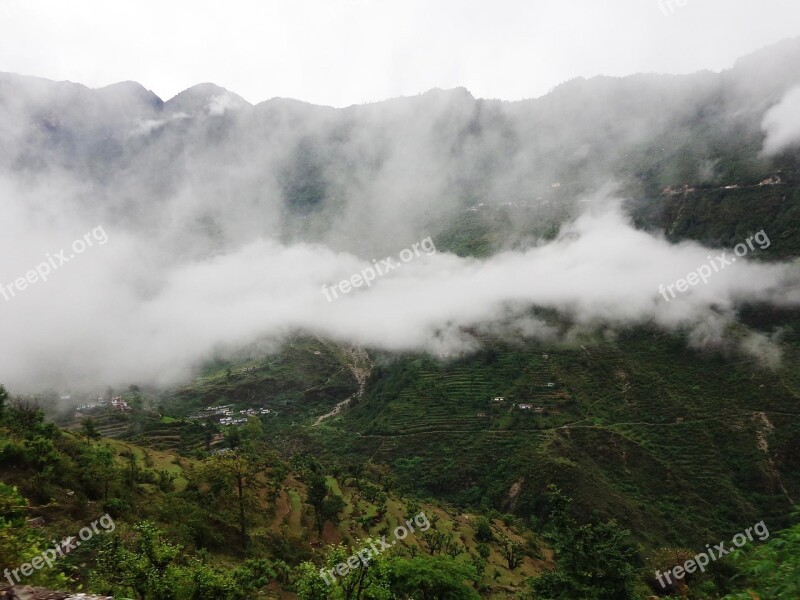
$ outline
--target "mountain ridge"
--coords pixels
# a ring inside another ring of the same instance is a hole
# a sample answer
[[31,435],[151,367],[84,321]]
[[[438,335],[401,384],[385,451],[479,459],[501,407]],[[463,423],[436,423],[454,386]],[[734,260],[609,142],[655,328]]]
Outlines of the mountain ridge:
[[277,96],[252,103],[239,96],[233,91],[209,82],[195,84],[165,100],[139,82],[127,80],[93,88],[82,83],[69,80],[56,80],[34,75],[28,75],[11,72],[0,72],[0,78],[11,76],[23,79],[36,80],[56,85],[79,86],[86,91],[102,91],[128,85],[138,88],[155,97],[164,108],[186,93],[206,92],[212,89],[220,93],[235,95],[242,102],[252,107],[280,100],[295,102],[312,107],[342,110],[393,102],[399,100],[406,100],[437,93],[460,94],[466,92],[474,101],[499,102],[505,104],[530,103],[545,99],[555,92],[567,86],[600,82],[604,80],[621,81],[638,78],[691,78],[696,76],[715,75],[723,76],[727,74],[743,71],[764,76],[765,70],[773,77],[789,68],[785,66],[789,61],[776,61],[773,56],[778,52],[800,57],[800,37],[784,39],[757,49],[737,59],[732,66],[718,71],[703,69],[690,73],[678,74],[655,72],[641,72],[620,76],[598,75],[590,77],[578,76],[558,84],[541,96],[511,100],[494,97],[475,97],[464,85],[445,89],[436,87],[411,95],[399,96],[338,107],[313,103],[297,98]]

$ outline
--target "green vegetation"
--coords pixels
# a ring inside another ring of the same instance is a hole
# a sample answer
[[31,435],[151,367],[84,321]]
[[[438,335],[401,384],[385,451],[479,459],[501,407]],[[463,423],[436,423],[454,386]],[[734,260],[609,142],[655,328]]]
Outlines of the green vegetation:
[[[119,530],[135,539],[134,525],[147,520],[161,531],[164,541],[180,547],[176,565],[204,564],[228,579],[244,559],[285,563],[283,579],[269,585],[317,594],[309,565],[328,564],[327,549],[341,544],[352,554],[363,539],[384,535],[423,508],[440,520],[436,527],[415,537],[398,561],[422,556],[441,557],[469,568],[469,588],[488,598],[509,593],[547,598],[594,597],[640,598],[655,590],[652,564],[667,569],[681,556],[764,518],[775,531],[788,525],[788,510],[799,491],[796,402],[800,388],[797,316],[790,312],[743,314],[750,327],[767,331],[779,321],[785,329],[783,365],[774,371],[742,356],[691,350],[683,336],[642,327],[614,337],[586,333],[571,346],[482,338],[483,351],[463,356],[371,353],[368,384],[342,412],[315,425],[319,417],[356,390],[353,356],[327,343],[300,337],[281,354],[241,366],[214,366],[192,384],[170,394],[141,393],[142,406],[123,418],[114,439],[94,437],[112,415],[100,413],[75,425],[75,436],[46,424],[32,407],[6,408],[8,428],[8,464],[22,464],[33,476],[8,471],[9,481],[35,501],[47,502],[68,481],[57,476],[73,469],[83,497],[123,520]],[[272,409],[238,426],[222,426],[175,412],[176,422],[141,429],[154,403],[161,406],[159,421],[187,401],[197,407],[222,404]],[[694,598],[714,599],[737,590],[734,567],[724,561],[684,583]],[[405,571],[387,554],[361,586],[401,585],[396,574]],[[554,517],[551,483],[572,499],[563,517]],[[557,329],[571,326],[550,314],[536,314]],[[158,450],[164,430],[176,438],[170,449]],[[735,337],[749,332],[744,324],[728,332]],[[312,591],[295,589],[303,579]],[[340,380],[338,392],[326,387]],[[308,361],[319,363],[322,375]]]
[[[306,394],[304,402],[282,404],[234,367],[228,380],[223,366],[211,369],[193,385],[157,398],[163,416],[188,397],[200,395],[204,407],[214,386],[242,383],[263,400],[233,405],[291,412],[291,418],[263,413],[236,427],[218,427],[178,416],[168,426],[177,438],[173,451],[156,449],[159,428],[132,435],[156,401],[148,391],[114,438],[97,438],[108,416],[101,413],[76,425],[74,435],[45,422],[41,410],[22,401],[6,402],[0,449],[2,479],[41,506],[35,510],[64,536],[105,510],[120,522],[115,534],[97,537],[98,550],[82,547],[49,581],[149,599],[163,593],[164,580],[178,581],[185,598],[209,589],[223,597],[269,597],[270,590],[291,590],[300,597],[364,597],[423,585],[416,577],[425,577],[432,594],[448,592],[456,597],[610,598],[642,598],[654,588],[652,563],[668,569],[678,557],[741,528],[741,522],[766,520],[774,530],[787,525],[786,514],[799,485],[795,450],[798,354],[787,345],[782,368],[771,372],[753,360],[691,351],[681,337],[644,328],[613,338],[585,336],[576,348],[484,339],[484,350],[468,356],[438,358],[420,354],[393,356],[373,353],[370,377],[362,396],[355,396],[347,410],[313,426],[338,398]],[[281,365],[290,381],[261,380],[284,398],[346,376],[352,358],[334,347],[301,337],[286,353],[261,364]],[[774,582],[764,578],[763,561],[781,559],[756,548],[740,564],[722,561],[684,583],[693,598],[715,599],[744,587],[767,598]],[[363,574],[353,573],[329,588],[318,572],[344,552],[350,556],[370,538],[378,539],[423,509],[434,526],[379,557]],[[309,355],[332,368],[321,384],[319,374],[307,381],[287,363]],[[14,556],[28,556],[38,533],[16,519]],[[224,432],[223,442],[207,443],[203,430]],[[785,340],[796,336],[795,321],[776,314],[787,326]],[[569,326],[546,314],[554,326]]]
[[[789,528],[780,532],[763,545],[736,551],[732,559],[739,572],[735,580],[736,587],[746,590],[725,597],[725,600],[780,600],[800,597],[800,523],[796,523]],[[795,512],[795,521],[800,521],[800,512]]]
[[[14,568],[34,558],[54,540],[73,535],[105,511],[114,519],[114,527],[95,535],[50,568],[37,571],[23,582],[63,589],[90,588],[93,592],[144,600],[213,598],[232,599],[281,597],[292,592],[299,597],[336,598],[393,597],[400,590],[410,598],[425,589],[429,597],[474,598],[493,587],[487,567],[502,575],[503,587],[522,588],[525,578],[541,571],[546,564],[525,551],[512,569],[505,569],[501,545],[492,543],[480,570],[474,566],[475,558],[489,546],[478,549],[472,524],[477,518],[437,504],[401,498],[381,471],[334,475],[305,452],[285,460],[267,442],[268,433],[253,419],[239,428],[239,446],[235,451],[197,459],[144,448],[118,440],[95,437],[90,424],[71,434],[45,422],[42,410],[18,400],[6,408],[0,427],[0,477],[9,483],[0,484],[0,563]],[[340,584],[327,588],[318,569],[343,553],[349,556],[413,516],[414,511],[430,515],[431,530],[412,535],[377,558],[367,580],[347,591]],[[523,527],[494,525],[498,538],[511,539],[522,549],[521,535],[535,535]],[[26,512],[43,520],[43,528],[33,528],[26,520]],[[367,590],[383,590],[382,595],[367,596]],[[180,490],[174,483],[180,478],[186,482]],[[37,499],[34,506],[25,497]]]

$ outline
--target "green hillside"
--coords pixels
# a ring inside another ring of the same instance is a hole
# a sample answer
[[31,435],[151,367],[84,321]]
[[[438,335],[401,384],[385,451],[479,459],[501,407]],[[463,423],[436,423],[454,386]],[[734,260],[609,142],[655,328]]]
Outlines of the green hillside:
[[[711,540],[726,539],[744,524],[764,520],[774,530],[790,525],[791,506],[800,493],[800,448],[798,444],[798,317],[792,312],[742,314],[753,328],[784,325],[782,364],[775,371],[736,351],[698,351],[688,348],[685,336],[642,327],[614,337],[585,334],[572,344],[544,344],[482,337],[483,350],[458,357],[417,354],[360,353],[312,338],[298,336],[282,353],[240,364],[214,365],[192,383],[167,394],[143,394],[142,408],[126,415],[100,414],[94,416],[102,431],[119,439],[103,442],[116,449],[133,448],[131,440],[150,448],[133,451],[176,476],[171,495],[185,503],[192,488],[192,465],[226,457],[218,451],[247,442],[255,418],[260,437],[289,469],[263,518],[252,523],[253,548],[268,553],[277,536],[283,536],[282,548],[271,557],[294,557],[296,564],[315,556],[313,516],[306,503],[309,464],[329,474],[327,485],[345,500],[341,523],[323,531],[324,544],[349,543],[394,527],[411,497],[428,498],[427,505],[449,523],[470,512],[505,518],[522,535],[550,539],[554,522],[549,489],[554,484],[571,499],[570,517],[577,523],[603,523],[613,520],[629,531],[626,543],[638,544],[637,561],[657,560],[665,548],[701,548]],[[484,596],[522,593],[524,579],[540,572],[548,555],[539,541],[520,569],[501,568],[501,550],[491,551],[492,574],[478,584]],[[208,403],[271,409],[240,426],[221,426],[210,420],[189,418]],[[232,545],[236,543],[236,518],[225,524],[215,514],[213,529],[228,529]],[[477,553],[465,532],[466,558]],[[730,331],[733,338],[749,333],[744,325]],[[638,571],[639,586],[648,585],[647,571]],[[199,525],[201,539],[212,534],[208,525]],[[135,509],[133,515],[153,517],[151,511]],[[714,574],[718,586],[731,572]],[[222,434],[209,444],[209,431]],[[356,382],[368,374],[362,390]],[[163,415],[148,407],[158,404]]]
[[[628,524],[646,546],[697,544],[752,518],[770,518],[784,524],[791,499],[800,493],[800,474],[797,467],[797,355],[790,353],[780,370],[774,372],[738,355],[700,355],[686,348],[681,337],[640,329],[611,342],[596,341],[581,348],[514,347],[497,343],[478,354],[444,363],[425,356],[388,357],[377,366],[363,399],[328,427],[333,444],[320,435],[315,440],[340,457],[365,456],[390,466],[405,490],[431,494],[467,505],[484,505],[512,509],[520,514],[541,516],[540,497],[548,483],[556,483],[575,497],[585,517],[595,510]],[[514,404],[529,403],[543,412],[515,409]],[[504,396],[504,404],[493,405],[490,398]]]
[[[324,564],[344,552],[346,557],[387,537],[392,544],[362,570],[372,578],[388,577],[399,586],[406,562],[435,565],[451,590],[473,597],[479,589],[484,597],[509,598],[524,587],[524,581],[552,567],[552,555],[542,538],[515,518],[491,512],[486,518],[437,501],[420,501],[400,495],[384,472],[376,468],[325,475],[323,468],[310,454],[296,454],[285,461],[264,441],[251,420],[238,448],[226,454],[196,460],[99,437],[84,426],[79,433],[66,433],[42,421],[42,413],[23,403],[11,402],[0,424],[0,565],[13,568],[32,560],[55,539],[64,539],[103,517],[105,525],[53,565],[23,577],[24,583],[54,586],[66,590],[85,589],[127,597],[194,598],[208,596],[231,598],[311,598],[305,588],[327,589],[314,564]],[[511,564],[504,551],[514,545],[517,558]],[[321,489],[326,502],[315,505],[315,489]],[[237,473],[243,474],[243,496],[237,492]],[[338,582],[329,592],[342,588]]]

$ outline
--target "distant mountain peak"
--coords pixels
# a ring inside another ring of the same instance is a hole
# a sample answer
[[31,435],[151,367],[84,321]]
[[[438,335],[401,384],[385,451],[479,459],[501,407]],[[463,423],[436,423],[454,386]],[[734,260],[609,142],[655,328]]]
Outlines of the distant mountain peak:
[[211,83],[202,83],[191,87],[167,101],[164,106],[167,111],[186,113],[192,115],[201,113],[213,116],[221,115],[230,110],[238,110],[246,108],[252,108],[251,104],[238,95],[224,88]]
[[115,99],[119,101],[128,101],[134,99],[143,104],[149,105],[155,108],[161,108],[164,104],[163,100],[152,91],[135,81],[125,81],[106,86],[95,90],[98,94],[106,98]]

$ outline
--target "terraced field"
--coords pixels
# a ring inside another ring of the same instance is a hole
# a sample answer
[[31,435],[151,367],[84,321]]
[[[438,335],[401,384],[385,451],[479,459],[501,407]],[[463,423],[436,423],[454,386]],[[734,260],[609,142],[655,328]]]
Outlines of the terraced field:
[[[362,406],[347,418],[361,423],[368,414],[370,419],[362,435],[377,434],[390,436],[448,432],[474,432],[515,428],[535,429],[565,422],[563,416],[575,417],[569,407],[572,402],[570,394],[560,383],[552,361],[537,352],[520,353],[508,350],[493,355],[493,364],[477,364],[470,360],[441,363],[425,357],[412,358],[413,376],[406,385],[401,385],[395,393],[383,378],[386,373],[380,373],[377,385],[371,391],[372,406]],[[518,404],[531,404],[545,413],[519,410]],[[392,396],[392,402],[382,402],[383,398]],[[492,402],[497,397],[504,398],[499,402]],[[397,379],[404,380],[403,374],[398,374]],[[393,373],[388,380],[396,380]],[[528,362],[520,366],[521,359]]]
[[[777,372],[761,366],[755,359],[736,354],[698,353],[689,349],[681,336],[640,329],[612,341],[597,340],[571,349],[493,345],[490,350],[446,363],[422,354],[384,360],[379,356],[363,400],[338,417],[341,430],[317,441],[346,461],[358,456],[389,465],[405,491],[442,496],[459,503],[486,504],[536,515],[542,491],[551,482],[566,490],[588,517],[594,508],[639,532],[646,544],[690,545],[736,530],[742,520],[755,522],[769,516],[782,525],[792,500],[800,497],[800,412],[797,383],[798,358],[790,352]],[[517,409],[520,402],[544,409],[541,414]],[[504,403],[491,404],[493,397],[505,397]]]

